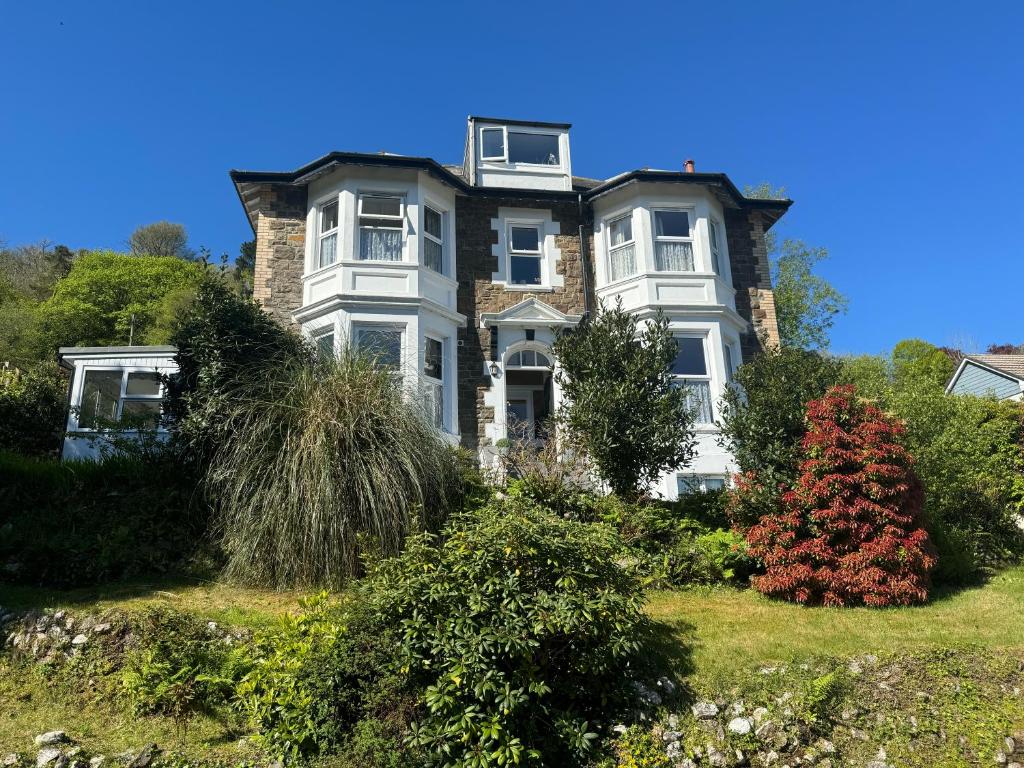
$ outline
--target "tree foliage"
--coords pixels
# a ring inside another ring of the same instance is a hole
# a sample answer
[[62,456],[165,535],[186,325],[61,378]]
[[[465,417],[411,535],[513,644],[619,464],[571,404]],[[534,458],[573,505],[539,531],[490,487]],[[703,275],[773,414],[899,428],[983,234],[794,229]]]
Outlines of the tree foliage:
[[60,449],[66,416],[67,376],[62,373],[55,363],[39,362],[22,371],[17,369],[0,367],[0,450],[14,451],[24,455],[51,456],[56,455]]
[[163,221],[139,226],[134,230],[128,241],[130,252],[136,256],[162,256],[188,259],[193,257],[194,253],[188,246],[188,238],[185,226],[181,224]]
[[802,442],[803,458],[799,480],[784,496],[781,512],[766,515],[746,533],[751,554],[764,562],[766,573],[753,579],[754,587],[768,595],[810,604],[888,606],[922,602],[928,597],[929,573],[937,560],[921,521],[921,489],[912,468],[913,460],[903,444],[904,426],[858,398],[853,387],[841,385],[807,406],[809,429]]
[[612,308],[602,308],[595,318],[585,320],[575,329],[560,336],[553,348],[560,367],[556,376],[564,396],[560,420],[592,461],[599,475],[617,494],[631,498],[645,491],[661,474],[682,467],[693,457],[695,448],[693,425],[695,419],[684,390],[676,386],[671,371],[678,349],[665,317],[660,315],[643,325],[630,313],[622,309],[621,302]]
[[806,349],[827,349],[829,345],[829,334],[836,317],[846,311],[848,300],[825,279],[814,272],[815,267],[828,257],[826,248],[809,246],[800,240],[786,239],[780,249],[770,254],[773,287],[780,340],[783,345]]
[[944,352],[928,342],[918,339],[908,339],[898,342],[891,353],[892,369],[895,386],[899,388],[907,388],[916,382],[942,389],[946,386],[955,369],[954,361]]

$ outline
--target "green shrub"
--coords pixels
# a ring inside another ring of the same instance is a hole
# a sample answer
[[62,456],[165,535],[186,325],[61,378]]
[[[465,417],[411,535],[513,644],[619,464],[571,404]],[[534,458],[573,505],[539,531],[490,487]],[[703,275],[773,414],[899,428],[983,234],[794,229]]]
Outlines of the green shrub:
[[674,586],[683,586],[693,584],[711,584],[743,581],[753,570],[753,562],[747,555],[746,542],[740,533],[724,529],[717,529],[694,535],[683,534],[666,555],[665,574],[668,583]]
[[665,745],[648,730],[634,725],[625,731],[613,744],[614,761],[610,763],[602,763],[602,767],[606,765],[618,768],[672,768],[672,763],[666,755]]
[[575,765],[592,756],[597,721],[607,722],[630,698],[627,667],[641,649],[647,626],[640,583],[615,563],[622,544],[608,527],[563,520],[521,498],[510,498],[452,522],[440,539],[427,533],[411,538],[403,555],[381,563],[356,598],[372,603],[381,618],[401,630],[398,653],[414,687],[421,691],[421,706],[409,743],[431,763],[458,766],[526,764]]
[[0,369],[0,451],[11,451],[34,456],[55,456],[59,452],[66,419],[67,376],[53,363],[38,363],[21,372],[13,369]]
[[236,663],[242,663],[222,638],[217,636],[207,624],[192,614],[164,609],[149,609],[133,620],[133,631],[138,645],[126,655],[121,677],[122,687],[134,711],[138,714],[159,714],[172,717],[182,729],[194,714],[212,712],[229,701],[234,681]]
[[391,372],[346,349],[335,359],[310,362],[295,360],[249,370],[245,383],[236,385],[222,415],[226,436],[210,462],[206,480],[221,517],[228,576],[246,583],[271,586],[338,586],[359,572],[366,547],[386,556],[398,553],[406,534],[415,527],[435,529],[447,513],[459,504],[458,471],[454,454],[437,431],[403,393]]
[[100,462],[65,462],[27,458],[14,454],[0,453],[0,562],[5,563],[4,578],[21,582],[70,587],[177,570],[204,544],[208,516],[195,494],[195,484],[179,466],[165,457],[155,463],[144,463],[133,457],[112,457]]
[[277,755],[292,756],[338,751],[356,756],[366,752],[370,744],[388,741],[388,752],[399,756],[404,752],[401,741],[404,729],[401,687],[404,680],[394,657],[398,640],[393,631],[360,602],[335,603],[324,594],[303,602],[303,612],[287,618],[282,625],[254,639],[251,666],[236,688],[236,707],[245,714],[257,731],[260,744]]

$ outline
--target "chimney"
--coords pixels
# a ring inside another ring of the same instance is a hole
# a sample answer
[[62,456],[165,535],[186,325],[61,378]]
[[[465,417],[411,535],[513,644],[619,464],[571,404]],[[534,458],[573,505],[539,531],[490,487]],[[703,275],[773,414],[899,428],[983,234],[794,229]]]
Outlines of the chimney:
[[684,172],[689,174],[695,173],[695,165],[693,159],[686,159],[684,163]]

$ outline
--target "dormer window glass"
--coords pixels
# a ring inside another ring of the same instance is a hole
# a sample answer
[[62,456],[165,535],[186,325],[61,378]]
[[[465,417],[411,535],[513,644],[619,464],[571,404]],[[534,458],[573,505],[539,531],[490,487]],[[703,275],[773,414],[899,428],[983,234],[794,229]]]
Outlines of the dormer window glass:
[[403,250],[404,218],[404,205],[401,197],[389,195],[364,194],[359,197],[359,218],[360,240],[359,258],[363,260],[386,261],[401,261]]
[[516,132],[508,131],[508,158],[510,163],[519,163],[556,166],[560,165],[559,146],[559,136],[554,134]]
[[320,208],[318,218],[318,267],[325,267],[335,263],[337,256],[337,240],[339,216],[338,217],[339,206],[337,200],[323,204]]
[[444,218],[442,213],[428,206],[424,206],[424,265],[439,273],[444,274],[444,229],[443,224]]
[[610,280],[615,281],[628,277],[636,273],[635,246],[632,229],[632,213],[613,219],[608,225],[609,267]]
[[506,160],[505,145],[505,133],[504,128],[497,127],[495,128],[485,128],[481,130],[481,159],[504,162]]
[[713,271],[717,274],[721,274],[720,267],[719,229],[718,223],[713,219],[708,219],[710,248]]
[[655,262],[657,271],[681,271],[690,272],[694,271],[693,245],[689,211],[681,210],[654,210],[655,248]]
[[538,226],[511,225],[509,232],[510,283],[518,285],[541,285],[542,265],[542,254],[540,230]]

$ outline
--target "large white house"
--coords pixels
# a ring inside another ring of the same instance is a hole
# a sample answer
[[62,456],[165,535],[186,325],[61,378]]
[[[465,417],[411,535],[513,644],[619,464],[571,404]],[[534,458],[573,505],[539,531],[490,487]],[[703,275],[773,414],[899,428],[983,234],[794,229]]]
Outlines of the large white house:
[[232,171],[230,175],[256,237],[255,295],[265,308],[326,348],[346,342],[368,350],[403,374],[447,438],[475,450],[486,463],[513,426],[533,431],[560,404],[551,345],[556,335],[605,302],[617,301],[644,319],[663,309],[680,344],[674,370],[699,415],[699,457],[683,472],[664,477],[656,491],[667,498],[694,484],[709,488],[723,483],[734,467],[716,441],[718,401],[736,366],[778,337],[764,234],[787,210],[791,201],[746,199],[724,173],[698,173],[689,160],[677,170],[634,170],[603,180],[573,175],[569,124],[469,117],[461,165],[444,165],[432,159],[393,154],[331,153],[291,172]]

